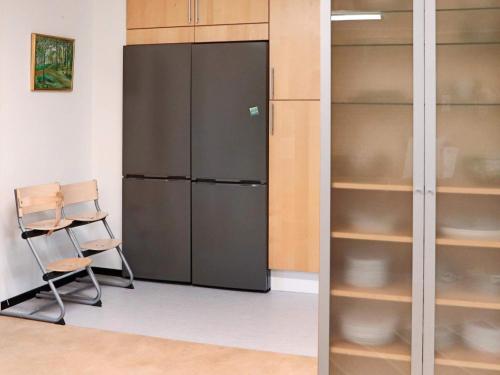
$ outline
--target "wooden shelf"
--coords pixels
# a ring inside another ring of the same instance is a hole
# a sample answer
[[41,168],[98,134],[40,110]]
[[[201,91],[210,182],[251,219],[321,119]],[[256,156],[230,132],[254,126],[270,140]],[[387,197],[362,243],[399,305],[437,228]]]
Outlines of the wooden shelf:
[[331,296],[349,298],[394,302],[407,303],[412,303],[411,289],[411,285],[403,282],[393,283],[383,288],[360,288],[351,286],[341,282],[337,282],[333,281],[334,288],[331,292]]
[[483,248],[487,248],[500,249],[500,241],[475,240],[462,239],[442,238],[436,238],[436,244],[442,246],[470,247]]
[[491,310],[500,310],[500,301],[498,298],[495,302],[494,297],[486,298],[482,297],[481,293],[475,290],[471,290],[467,285],[457,285],[454,289],[450,289],[443,292],[438,292],[436,299],[436,304],[440,306],[460,307]]
[[[367,183],[347,182],[332,182],[332,188],[337,189],[355,190],[378,191],[411,192],[413,191],[413,185],[387,184]],[[500,188],[465,187],[442,186],[437,188],[437,193],[448,194],[480,195],[500,195]]]
[[332,238],[339,239],[348,239],[357,240],[374,241],[385,242],[408,243],[412,243],[414,239],[410,236],[393,235],[379,234],[367,234],[363,233],[345,232],[335,231],[331,233]]
[[500,188],[495,188],[463,187],[442,186],[437,188],[437,192],[445,194],[460,194],[481,195],[500,195]]
[[410,185],[380,184],[359,183],[347,182],[334,182],[331,187],[337,189],[357,190],[380,191],[407,192],[412,192],[414,188]]
[[341,340],[334,342],[331,347],[331,353],[350,356],[363,357],[388,360],[407,362],[411,362],[411,351],[409,345],[406,344],[399,341],[394,343],[382,346],[376,346],[370,347],[356,344]]
[[435,361],[436,365],[482,370],[500,371],[500,356],[470,350],[461,345],[447,350],[436,353],[436,359]]

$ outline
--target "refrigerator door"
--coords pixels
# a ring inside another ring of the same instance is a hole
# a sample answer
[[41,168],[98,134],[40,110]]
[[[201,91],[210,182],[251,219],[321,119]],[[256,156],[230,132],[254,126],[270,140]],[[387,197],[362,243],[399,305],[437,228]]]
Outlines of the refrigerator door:
[[241,181],[267,181],[267,96],[268,42],[241,42],[238,43],[193,44],[192,101],[192,174],[194,178]]
[[191,44],[175,44],[173,45],[158,45],[128,46],[124,48],[124,66],[123,175],[138,175],[156,177],[179,176],[190,176],[190,119],[191,73]]
[[125,254],[136,277],[141,278],[177,282],[191,282],[191,250],[190,235],[191,229],[190,218],[190,181],[175,180],[171,181],[156,179],[143,179],[125,178],[123,182],[123,233]]
[[257,185],[253,186],[233,184],[192,183],[192,262],[193,284],[216,287],[261,291],[269,291],[269,283],[267,237],[267,185]]

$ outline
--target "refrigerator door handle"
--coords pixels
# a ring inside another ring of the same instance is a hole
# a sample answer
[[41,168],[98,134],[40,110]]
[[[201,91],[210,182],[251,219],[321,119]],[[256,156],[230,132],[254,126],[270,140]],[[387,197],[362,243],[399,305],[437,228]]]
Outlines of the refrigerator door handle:
[[274,99],[275,97],[275,69],[273,66],[271,69],[271,98]]
[[274,103],[271,103],[271,124],[270,128],[271,132],[271,135],[274,135],[274,131],[275,113],[275,107]]

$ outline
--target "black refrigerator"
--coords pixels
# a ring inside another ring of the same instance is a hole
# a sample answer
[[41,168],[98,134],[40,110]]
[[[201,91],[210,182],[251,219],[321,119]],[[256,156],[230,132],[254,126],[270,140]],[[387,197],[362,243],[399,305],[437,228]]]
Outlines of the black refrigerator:
[[268,42],[239,42],[125,47],[124,112],[124,208],[123,218],[124,248],[137,277],[167,281],[190,282],[196,285],[259,291],[269,291],[268,250],[268,127],[267,123],[268,83]]

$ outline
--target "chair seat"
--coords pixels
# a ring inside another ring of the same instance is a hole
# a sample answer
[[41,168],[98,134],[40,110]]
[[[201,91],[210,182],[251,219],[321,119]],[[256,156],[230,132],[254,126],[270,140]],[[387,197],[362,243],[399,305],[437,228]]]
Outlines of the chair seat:
[[54,272],[70,272],[87,267],[91,264],[92,260],[89,258],[67,258],[65,259],[59,260],[51,263],[47,266],[47,270]]
[[87,222],[93,222],[101,220],[107,217],[109,213],[102,211],[95,211],[91,212],[83,213],[71,215],[67,215],[67,218],[74,221]]
[[90,241],[82,244],[81,247],[83,250],[104,251],[108,250],[113,249],[121,245],[122,241],[118,239],[99,239],[97,240]]
[[31,223],[25,225],[26,228],[30,230],[34,230],[51,231],[57,230],[68,227],[72,224],[72,220],[65,219],[61,219],[57,225],[56,224],[56,220],[54,219],[47,219],[49,220],[44,220]]

